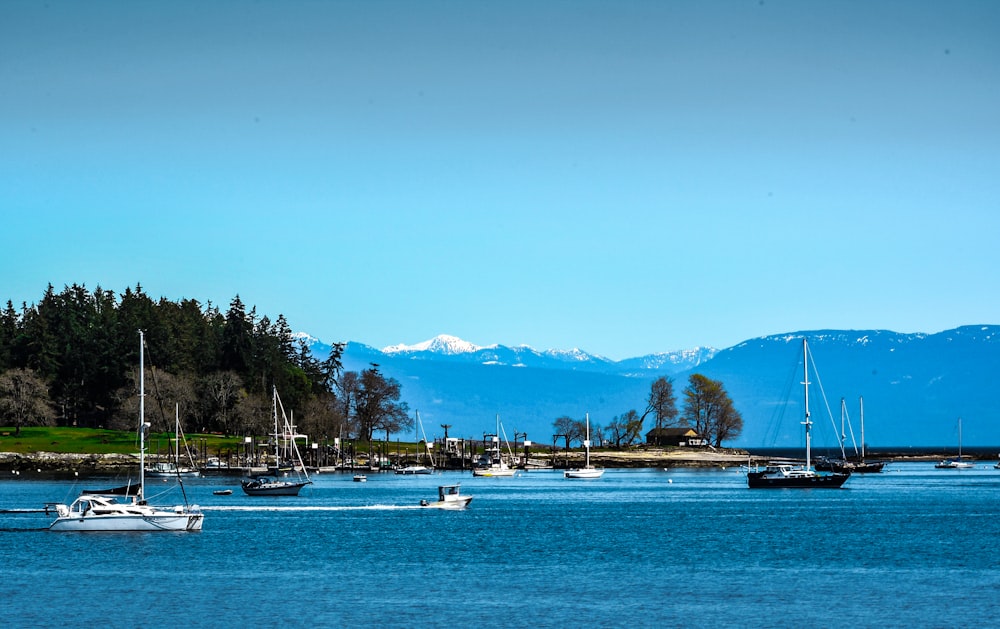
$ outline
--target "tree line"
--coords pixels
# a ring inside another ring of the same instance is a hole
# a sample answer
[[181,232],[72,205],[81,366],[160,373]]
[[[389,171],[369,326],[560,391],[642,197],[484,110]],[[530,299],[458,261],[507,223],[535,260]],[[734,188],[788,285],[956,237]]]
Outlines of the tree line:
[[[666,377],[657,378],[651,385],[645,410],[641,415],[636,409],[631,409],[613,418],[607,426],[591,423],[591,439],[618,449],[642,443],[644,427],[647,419],[652,419],[654,428],[685,427],[693,429],[701,437],[716,447],[720,447],[723,441],[734,439],[741,434],[743,425],[742,416],[734,405],[721,381],[711,379],[701,374],[693,374],[689,378],[687,387],[683,391],[683,409],[678,409],[673,380]],[[562,435],[568,443],[585,439],[585,420],[562,416],[554,421],[553,426],[557,435]]]
[[57,293],[50,283],[38,303],[24,303],[18,311],[9,300],[0,315],[0,420],[18,429],[29,424],[134,429],[138,413],[139,331],[143,330],[146,342],[146,418],[157,431],[172,430],[175,405],[185,431],[214,432],[230,435],[263,435],[272,432],[271,391],[275,386],[286,408],[295,409],[294,420],[299,429],[318,438],[342,436],[370,439],[376,431],[398,432],[413,427],[398,381],[381,373],[376,364],[358,373],[342,369],[343,343],[335,344],[327,360],[316,360],[303,340],[296,339],[283,314],[273,319],[249,309],[236,294],[225,313],[210,302],[204,305],[195,300],[152,300],[139,285],[119,294],[99,287],[92,291],[77,283]]

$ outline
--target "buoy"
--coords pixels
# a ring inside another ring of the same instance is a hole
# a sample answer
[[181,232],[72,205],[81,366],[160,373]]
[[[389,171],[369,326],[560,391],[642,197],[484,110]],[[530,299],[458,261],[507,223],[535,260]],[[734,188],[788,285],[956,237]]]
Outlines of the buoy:
[[673,482],[673,480],[672,479],[668,479],[668,484],[672,484]]

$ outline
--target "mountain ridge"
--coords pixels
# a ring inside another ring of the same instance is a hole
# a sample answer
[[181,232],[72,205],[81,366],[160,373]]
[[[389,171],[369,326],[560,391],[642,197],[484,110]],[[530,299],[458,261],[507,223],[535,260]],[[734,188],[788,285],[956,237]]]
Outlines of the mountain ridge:
[[[899,333],[889,330],[810,330],[754,337],[726,349],[702,348],[650,354],[616,361],[582,352],[539,351],[527,346],[478,346],[450,336],[451,344],[433,344],[434,338],[416,346],[395,345],[390,353],[360,343],[348,342],[344,354],[344,369],[359,371],[374,363],[403,385],[403,400],[420,413],[425,425],[450,423],[452,436],[474,437],[490,429],[498,412],[506,424],[542,443],[550,442],[553,422],[559,416],[581,417],[588,412],[594,425],[605,425],[631,408],[643,412],[650,383],[658,377],[672,377],[680,409],[688,377],[695,372],[722,381],[744,419],[744,433],[727,447],[805,447],[801,427],[801,385],[786,395],[787,381],[801,382],[801,361],[796,369],[798,342],[805,335],[817,362],[814,445],[833,448],[838,442],[839,418],[819,419],[844,396],[856,416],[859,395],[864,397],[867,443],[888,446],[958,446],[954,425],[959,415],[964,417],[964,443],[969,446],[1000,444],[997,405],[988,395],[1000,365],[1000,325],[967,325],[936,333]],[[784,404],[792,416],[777,427],[773,409]],[[316,356],[328,356],[329,346],[317,340],[310,346]],[[821,391],[834,399],[824,404],[819,401]]]

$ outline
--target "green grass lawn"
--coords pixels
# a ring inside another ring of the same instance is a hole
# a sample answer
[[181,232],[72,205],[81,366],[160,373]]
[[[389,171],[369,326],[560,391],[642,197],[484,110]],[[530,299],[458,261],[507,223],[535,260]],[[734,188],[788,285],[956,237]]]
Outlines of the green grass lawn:
[[[18,435],[13,427],[0,427],[0,452],[13,452],[23,454],[43,451],[61,453],[106,454],[116,453],[127,454],[136,453],[138,445],[135,431],[119,431],[113,430],[67,427],[34,427],[23,427]],[[188,443],[206,444],[209,451],[214,452],[224,449],[236,449],[242,446],[242,438],[195,434],[186,437]],[[148,436],[147,451],[155,452],[158,448],[165,453],[171,446],[174,433],[153,433]]]

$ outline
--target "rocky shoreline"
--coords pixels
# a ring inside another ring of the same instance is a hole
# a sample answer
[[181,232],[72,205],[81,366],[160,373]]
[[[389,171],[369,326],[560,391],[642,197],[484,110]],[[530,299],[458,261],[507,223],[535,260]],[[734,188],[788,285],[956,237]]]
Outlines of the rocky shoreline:
[[[764,464],[771,458],[752,454],[745,450],[735,449],[693,449],[685,448],[641,449],[620,451],[592,451],[590,457],[592,465],[608,468],[673,468],[693,467],[700,468]],[[13,474],[32,473],[60,477],[84,477],[94,475],[118,474],[138,467],[139,457],[132,454],[89,454],[38,452],[28,454],[0,452],[0,474]],[[534,452],[529,454],[530,466],[563,468],[582,466],[585,454],[574,451],[565,451],[551,455],[547,452]],[[941,458],[940,454],[907,452],[877,458],[888,461],[935,461]]]
[[[61,476],[80,476],[112,474],[137,468],[139,460],[137,455],[123,454],[86,454],[39,452],[26,454],[6,452],[0,452],[0,473],[38,473]],[[741,450],[722,450],[716,451],[681,449],[639,449],[626,451],[605,451],[591,452],[591,464],[608,468],[708,467],[724,467],[748,463],[748,453]],[[531,453],[530,459],[542,463],[547,467],[575,467],[583,464],[584,456],[582,452],[561,452],[552,456],[547,453]]]
[[0,452],[0,472],[9,473],[20,473],[31,472],[58,475],[82,476],[115,473],[137,467],[139,459],[137,455],[115,454],[89,454],[38,452],[28,454],[5,452]]

